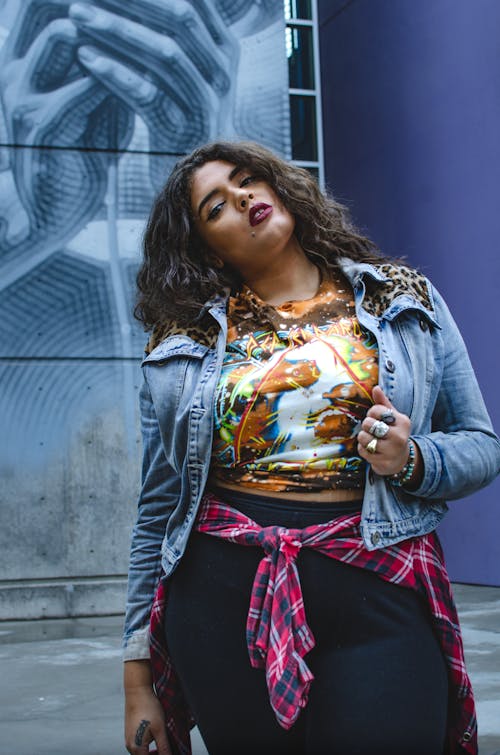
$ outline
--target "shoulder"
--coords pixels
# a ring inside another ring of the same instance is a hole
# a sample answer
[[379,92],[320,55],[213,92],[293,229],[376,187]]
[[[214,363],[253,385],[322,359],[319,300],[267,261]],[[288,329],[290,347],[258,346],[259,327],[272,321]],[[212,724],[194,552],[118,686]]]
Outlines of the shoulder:
[[405,265],[389,263],[373,265],[378,274],[376,278],[365,276],[366,293],[363,303],[364,308],[376,317],[380,317],[391,305],[396,298],[403,295],[410,296],[431,314],[435,314],[432,285],[426,276],[414,268]]
[[172,320],[157,325],[153,330],[145,349],[146,354],[150,354],[157,346],[171,336],[183,336],[203,345],[213,348],[216,344],[219,330],[219,326],[211,316],[208,315],[201,318],[196,322],[187,323],[182,321]]

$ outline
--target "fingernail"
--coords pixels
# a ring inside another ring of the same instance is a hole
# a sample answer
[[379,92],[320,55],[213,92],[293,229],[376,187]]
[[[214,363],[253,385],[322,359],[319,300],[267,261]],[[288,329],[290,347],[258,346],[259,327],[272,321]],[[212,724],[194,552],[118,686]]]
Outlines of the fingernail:
[[88,22],[92,21],[95,17],[95,9],[91,6],[90,6],[77,3],[70,6],[69,10],[69,14],[70,18],[83,22]]
[[82,47],[78,49],[78,56],[84,63],[89,64],[93,63],[96,59],[96,54],[92,48],[88,47]]

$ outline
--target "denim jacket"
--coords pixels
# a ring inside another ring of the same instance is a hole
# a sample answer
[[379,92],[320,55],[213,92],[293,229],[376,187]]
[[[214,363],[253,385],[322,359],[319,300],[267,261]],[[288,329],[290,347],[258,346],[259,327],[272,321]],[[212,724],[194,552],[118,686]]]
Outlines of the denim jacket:
[[[379,384],[397,409],[411,418],[411,437],[419,445],[425,470],[419,488],[410,492],[393,485],[367,467],[361,522],[362,538],[367,549],[374,550],[434,530],[447,511],[446,500],[462,497],[488,484],[500,470],[500,443],[493,430],[463,340],[442,298],[422,275],[403,267],[407,280],[394,279],[394,272],[402,269],[391,265],[372,266],[343,258],[339,264],[353,289],[358,322],[377,338],[379,353]],[[186,334],[171,334],[143,360],[144,381],[140,394],[143,447],[142,487],[138,507],[138,519],[133,530],[124,639],[125,659],[148,658],[148,622],[154,594],[161,572],[170,576],[183,554],[207,480],[212,448],[215,392],[224,357],[227,333],[226,300],[220,297],[204,306],[220,326],[215,348],[203,345]]]

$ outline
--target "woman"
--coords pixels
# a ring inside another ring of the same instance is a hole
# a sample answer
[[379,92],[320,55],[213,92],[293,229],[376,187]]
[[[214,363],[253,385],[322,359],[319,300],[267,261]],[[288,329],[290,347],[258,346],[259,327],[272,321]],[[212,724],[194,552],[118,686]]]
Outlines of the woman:
[[349,224],[343,207],[322,195],[308,172],[285,163],[255,143],[217,143],[200,148],[177,165],[155,203],[145,235],[138,316],[152,332],[145,359],[141,406],[144,447],[143,484],[132,545],[125,637],[126,742],[129,753],[144,755],[153,739],[160,753],[187,752],[186,729],[195,720],[211,755],[227,753],[410,753],[477,752],[473,697],[465,670],[457,620],[435,528],[447,509],[444,500],[466,495],[490,482],[499,471],[500,451],[462,340],[441,297],[420,273],[383,256]]

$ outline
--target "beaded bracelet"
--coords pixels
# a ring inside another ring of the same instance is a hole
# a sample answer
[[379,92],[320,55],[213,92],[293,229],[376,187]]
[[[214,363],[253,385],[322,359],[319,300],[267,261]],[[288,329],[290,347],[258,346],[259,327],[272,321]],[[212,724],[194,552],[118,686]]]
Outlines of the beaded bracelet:
[[397,486],[402,486],[409,482],[413,474],[415,467],[415,446],[412,440],[408,439],[409,456],[405,466],[397,473],[389,476],[390,483]]

